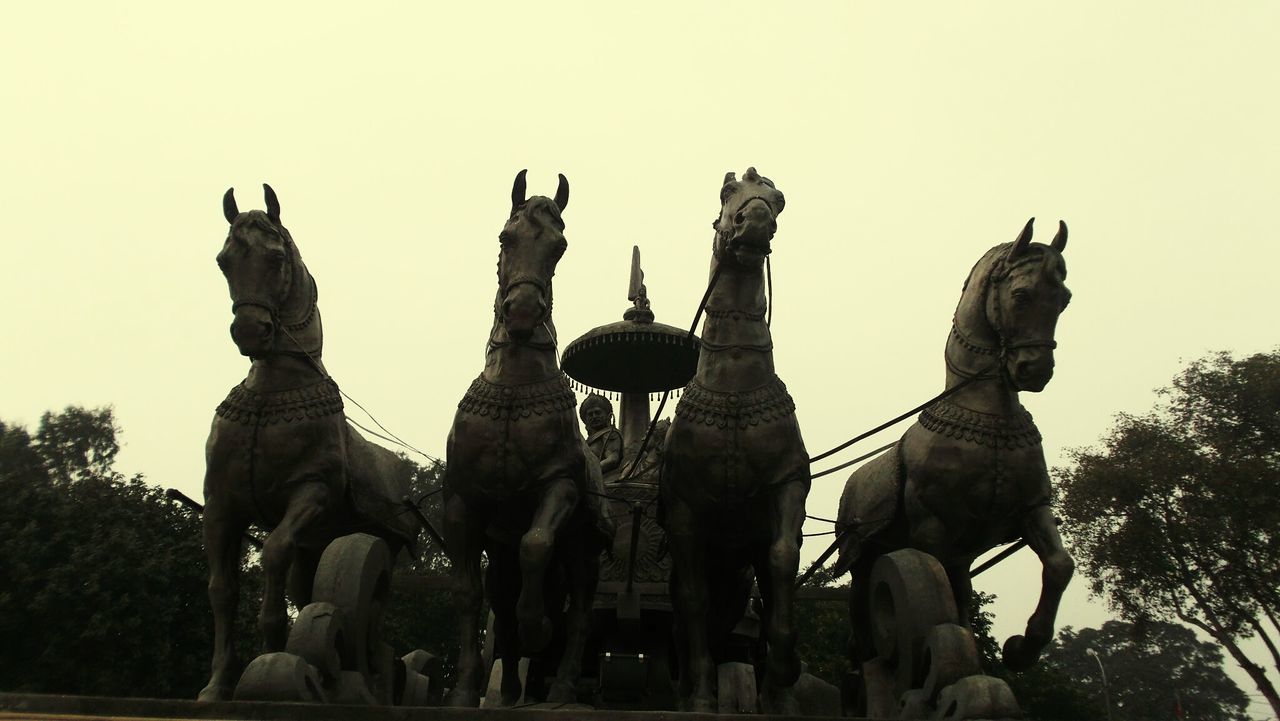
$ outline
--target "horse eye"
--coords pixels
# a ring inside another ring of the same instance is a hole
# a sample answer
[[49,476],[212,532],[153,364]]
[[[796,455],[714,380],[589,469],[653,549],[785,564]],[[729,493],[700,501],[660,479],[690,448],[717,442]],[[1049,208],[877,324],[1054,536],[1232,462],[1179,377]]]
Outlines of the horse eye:
[[728,200],[736,190],[735,184],[726,184],[722,189],[720,196],[722,204],[727,202]]
[[1031,295],[1030,292],[1022,289],[1017,289],[1012,292],[1012,298],[1017,305],[1025,305],[1029,303],[1031,299]]

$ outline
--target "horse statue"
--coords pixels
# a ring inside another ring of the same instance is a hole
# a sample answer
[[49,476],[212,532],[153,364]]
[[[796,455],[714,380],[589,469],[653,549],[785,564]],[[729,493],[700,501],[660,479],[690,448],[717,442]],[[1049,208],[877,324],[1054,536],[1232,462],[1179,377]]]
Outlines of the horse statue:
[[[447,699],[448,706],[478,706],[484,674],[479,645],[482,600],[481,553],[488,555],[487,590],[495,621],[495,652],[503,661],[501,704],[511,705],[521,697],[522,687],[516,669],[522,655],[538,661],[549,654],[553,634],[563,644],[555,679],[545,698],[550,703],[576,702],[582,655],[587,639],[601,551],[611,543],[613,534],[599,502],[603,487],[599,463],[588,449],[579,427],[574,393],[558,365],[556,332],[552,319],[552,277],[567,246],[561,214],[567,204],[569,188],[563,174],[554,200],[541,196],[526,199],[526,171],[520,171],[513,184],[510,215],[499,237],[498,286],[484,369],[462,398],[448,437],[444,490],[444,535],[452,567],[455,604],[461,622],[457,682]],[[532,665],[529,687],[535,687]]]
[[420,528],[412,515],[403,513],[402,500],[408,491],[409,470],[404,459],[364,439],[346,423],[339,389],[321,363],[323,339],[316,284],[288,230],[281,223],[279,202],[272,188],[264,184],[267,211],[239,212],[231,188],[224,194],[223,210],[231,229],[216,261],[228,283],[232,304],[231,337],[241,354],[252,359],[248,375],[217,408],[206,447],[203,534],[210,570],[209,595],[214,617],[214,643],[211,678],[198,697],[201,701],[229,700],[236,685],[239,665],[233,651],[242,537],[251,523],[269,531],[260,555],[265,583],[259,622],[266,652],[284,651],[289,630],[285,591],[299,609],[309,603],[321,553],[333,538],[363,532],[385,540],[392,556],[415,543]]
[[945,347],[946,388],[954,391],[926,408],[894,447],[852,472],[844,488],[837,518],[840,556],[834,568],[837,576],[852,571],[851,613],[853,626],[852,655],[856,665],[875,657],[873,619],[887,613],[885,599],[873,597],[870,580],[876,560],[898,549],[917,549],[936,558],[950,586],[959,623],[968,627],[972,562],[997,545],[1023,539],[1043,562],[1042,594],[1024,634],[1010,637],[1003,646],[1004,665],[1017,671],[1031,666],[1051,639],[1058,606],[1075,564],[1064,548],[1050,509],[1050,485],[1039,432],[1019,399],[1019,391],[1040,392],[1053,377],[1056,323],[1072,295],[1065,286],[1066,268],[1062,254],[1068,238],[1064,222],[1050,245],[1031,242],[1033,218],[1014,241],[989,249],[975,265],[966,280]]
[[790,395],[775,372],[764,285],[764,266],[785,200],[772,181],[749,168],[741,180],[727,173],[720,194],[721,208],[712,249],[711,282],[696,374],[683,393],[667,435],[660,484],[661,515],[672,558],[671,586],[677,619],[677,649],[681,663],[681,704],[689,711],[715,712],[718,707],[712,690],[717,676],[712,646],[723,640],[743,615],[754,577],[763,599],[762,636],[767,645],[764,683],[759,695],[763,712],[788,712],[789,692],[801,673],[793,619],[794,590],[810,475],[806,452]]

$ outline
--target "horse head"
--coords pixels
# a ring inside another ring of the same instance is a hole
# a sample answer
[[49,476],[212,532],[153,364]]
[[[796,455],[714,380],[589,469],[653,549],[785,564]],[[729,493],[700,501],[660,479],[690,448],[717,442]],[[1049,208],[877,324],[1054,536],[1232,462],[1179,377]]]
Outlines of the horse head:
[[1067,226],[1060,220],[1058,233],[1049,245],[1031,242],[1033,222],[1032,217],[1014,242],[997,246],[987,253],[971,275],[970,280],[978,273],[982,281],[976,285],[968,281],[957,312],[957,331],[967,334],[978,343],[995,341],[996,346],[985,349],[1002,355],[1005,374],[1017,391],[1039,392],[1049,383],[1054,371],[1055,332],[1057,320],[1070,301],[1071,293],[1065,285],[1066,267],[1063,254],[1067,241]]
[[567,205],[569,189],[567,179],[559,174],[559,185],[554,200],[543,196],[525,197],[527,170],[522,170],[516,176],[512,190],[510,215],[499,237],[501,248],[498,265],[499,290],[495,312],[510,338],[519,343],[528,342],[535,329],[549,322],[552,309],[552,281],[557,263],[567,248],[561,213]]
[[[281,224],[279,202],[271,186],[263,184],[267,211],[254,210],[239,212],[231,188],[223,197],[224,214],[231,228],[216,261],[227,281],[233,305],[232,338],[243,356],[261,357],[276,351],[280,345],[278,335],[281,330],[302,333],[315,313],[315,288],[288,230]],[[318,345],[313,349],[290,334],[297,351],[319,352]]]
[[716,233],[712,251],[717,259],[731,259],[738,264],[750,268],[759,268],[771,250],[771,242],[777,229],[777,217],[785,207],[785,198],[770,179],[759,175],[754,167],[749,167],[740,181],[733,172],[726,174],[720,196],[722,207],[720,216],[713,223]]

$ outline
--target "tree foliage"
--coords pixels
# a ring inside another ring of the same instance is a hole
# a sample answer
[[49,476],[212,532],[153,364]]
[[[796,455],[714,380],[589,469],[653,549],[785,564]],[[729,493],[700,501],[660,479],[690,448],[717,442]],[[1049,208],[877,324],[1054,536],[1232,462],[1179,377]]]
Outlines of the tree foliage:
[[[61,412],[44,414],[34,436],[24,428],[0,422],[0,657],[0,690],[21,692],[192,698],[207,680],[212,644],[212,618],[206,591],[208,573],[199,517],[173,501],[140,475],[127,478],[114,468],[119,432],[111,410],[70,407]],[[457,643],[447,592],[436,590],[416,595],[411,586],[394,588],[388,615],[387,638],[401,654],[419,645],[437,653]],[[250,552],[242,563],[236,649],[242,661],[261,653],[257,622],[262,582],[256,554]],[[414,466],[413,487],[418,498],[438,487],[441,467]],[[427,544],[411,570],[438,575],[445,564],[440,548]],[[421,507],[439,522],[439,495],[426,497]]]
[[[1079,689],[1088,689],[1095,702],[1109,697],[1114,715],[1127,721],[1167,721],[1180,711],[1183,719],[1190,721],[1246,721],[1247,697],[1224,672],[1222,650],[1215,644],[1199,640],[1191,629],[1182,625],[1156,621],[1140,624],[1111,620],[1096,628],[1085,628],[1077,632],[1069,627],[1063,628],[1044,661],[1070,678]],[[1107,694],[1102,689],[1102,670],[1107,676]]]
[[1260,636],[1278,670],[1280,655],[1272,638],[1280,610],[1280,354],[1279,350],[1238,360],[1223,352],[1190,363],[1159,396],[1157,407],[1143,415],[1121,414],[1099,447],[1075,450],[1070,468],[1056,469],[1066,532],[1095,594],[1104,595],[1123,618],[1142,624],[1150,620],[1181,621],[1209,633],[1249,674],[1280,716],[1280,697],[1262,667],[1242,653],[1240,639]]
[[6,647],[0,657],[0,688],[13,691],[162,696],[193,696],[203,683],[211,641],[199,521],[137,477],[125,478],[112,467],[119,447],[111,409],[72,408],[44,415],[34,438],[23,428],[0,423],[0,607],[0,635]]

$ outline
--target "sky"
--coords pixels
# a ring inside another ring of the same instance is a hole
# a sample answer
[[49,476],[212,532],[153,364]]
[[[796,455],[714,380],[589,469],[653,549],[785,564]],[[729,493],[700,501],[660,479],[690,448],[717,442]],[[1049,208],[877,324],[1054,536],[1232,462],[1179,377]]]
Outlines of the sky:
[[[340,385],[396,434],[428,453],[440,456],[458,399],[481,369],[491,317],[496,253],[515,172],[529,168],[529,194],[553,195],[558,172],[570,179],[566,253],[557,270],[555,319],[563,344],[595,326],[622,319],[632,245],[640,245],[650,300],[659,321],[687,327],[703,290],[722,177],[754,165],[787,195],[773,252],[775,359],[792,394],[808,450],[814,455],[940,392],[943,346],[962,282],[977,258],[1037,216],[1038,241],[1048,242],[1059,218],[1071,227],[1065,258],[1073,301],[1058,323],[1057,374],[1043,393],[1022,395],[1040,428],[1049,465],[1063,466],[1068,449],[1096,443],[1119,411],[1144,411],[1185,362],[1219,349],[1244,354],[1274,349],[1274,200],[1280,185],[1280,103],[1274,89],[1280,4],[1171,2],[743,3],[366,3],[326,11],[305,3],[26,3],[7,6],[0,27],[4,235],[0,279],[6,341],[0,362],[0,418],[34,427],[44,410],[111,404],[123,429],[120,467],[200,498],[204,443],[214,407],[248,370],[229,338],[230,300],[214,259],[227,233],[220,196],[234,185],[241,210],[264,207],[259,184],[269,182],[280,196],[282,215],[319,287],[327,368]],[[978,579],[978,589],[997,594],[997,636],[1020,632],[1039,592],[1039,564],[1024,551]],[[1097,625],[1111,616],[1078,574],[1059,615],[1060,625]],[[845,474],[815,480],[807,505],[811,515],[834,515]],[[844,452],[840,461],[892,440],[905,426]],[[806,563],[826,545],[806,544]]]

